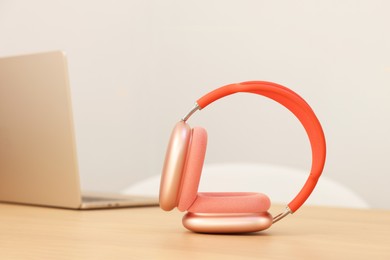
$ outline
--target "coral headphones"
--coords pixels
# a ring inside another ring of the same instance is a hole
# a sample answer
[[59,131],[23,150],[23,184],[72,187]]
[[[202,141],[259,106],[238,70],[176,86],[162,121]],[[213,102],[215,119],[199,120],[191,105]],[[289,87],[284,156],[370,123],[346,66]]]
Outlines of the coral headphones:
[[[163,169],[160,186],[160,207],[164,210],[169,211],[176,207],[181,211],[188,211],[183,218],[183,225],[188,229],[195,232],[210,233],[231,233],[254,232],[267,229],[274,223],[299,209],[309,196],[315,187],[324,167],[326,152],[326,146],[324,134],[320,123],[310,106],[296,93],[287,88],[275,83],[260,81],[249,81],[236,84],[232,84],[221,87],[209,93],[198,99],[194,107],[175,127],[171,135]],[[270,200],[265,194],[249,192],[205,192],[197,193],[206,150],[207,134],[205,129],[198,127],[191,129],[186,122],[193,113],[204,108],[214,101],[226,96],[238,92],[246,92],[265,96],[276,101],[286,107],[297,117],[304,127],[310,140],[312,152],[312,163],[310,175],[301,190],[288,205],[283,213],[273,217],[267,211],[270,206]]]

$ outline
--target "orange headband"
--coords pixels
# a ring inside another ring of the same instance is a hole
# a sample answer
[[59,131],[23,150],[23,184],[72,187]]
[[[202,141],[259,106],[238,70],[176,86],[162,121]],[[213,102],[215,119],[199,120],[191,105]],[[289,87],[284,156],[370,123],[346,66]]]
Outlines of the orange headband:
[[288,205],[288,209],[293,213],[300,208],[310,195],[315,187],[324,167],[326,155],[326,150],[325,137],[320,123],[310,106],[299,95],[287,88],[278,84],[264,81],[249,81],[236,84],[232,84],[221,87],[209,93],[198,99],[196,107],[182,119],[185,121],[198,109],[203,109],[211,103],[226,96],[239,92],[244,92],[258,94],[273,99],[287,108],[296,116],[304,127],[306,131],[310,141],[312,152],[312,163],[310,175],[301,190]]

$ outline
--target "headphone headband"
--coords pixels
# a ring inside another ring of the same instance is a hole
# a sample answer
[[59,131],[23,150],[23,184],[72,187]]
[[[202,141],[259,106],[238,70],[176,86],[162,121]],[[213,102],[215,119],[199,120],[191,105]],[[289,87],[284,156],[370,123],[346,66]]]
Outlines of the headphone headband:
[[182,119],[185,121],[195,112],[204,108],[213,102],[219,99],[232,94],[240,92],[252,93],[264,96],[274,100],[290,110],[299,120],[305,129],[310,141],[312,153],[312,164],[309,177],[300,191],[290,203],[289,201],[286,211],[274,218],[274,223],[290,213],[293,213],[300,208],[310,195],[314,189],[322,172],[325,163],[326,151],[325,137],[320,123],[312,109],[303,98],[291,90],[281,85],[275,83],[262,81],[249,81],[240,83],[227,85],[219,88],[205,95],[196,101],[196,106]]

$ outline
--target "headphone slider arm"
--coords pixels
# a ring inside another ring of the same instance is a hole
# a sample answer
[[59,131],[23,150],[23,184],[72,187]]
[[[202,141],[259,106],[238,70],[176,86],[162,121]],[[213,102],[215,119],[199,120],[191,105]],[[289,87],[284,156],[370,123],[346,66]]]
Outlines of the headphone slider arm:
[[185,122],[198,110],[200,110],[200,107],[196,102],[194,106],[181,120]]
[[287,206],[284,212],[281,213],[277,215],[273,218],[273,224],[277,222],[285,217],[289,214],[292,214],[293,213],[289,207]]

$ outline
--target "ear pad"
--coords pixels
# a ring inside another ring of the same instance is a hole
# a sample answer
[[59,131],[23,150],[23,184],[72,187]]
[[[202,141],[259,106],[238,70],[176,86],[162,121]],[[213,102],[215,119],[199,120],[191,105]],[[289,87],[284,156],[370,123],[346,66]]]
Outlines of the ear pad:
[[268,210],[270,206],[270,199],[265,194],[250,192],[219,192],[213,193],[205,192],[203,193],[199,193],[195,201],[188,210],[189,212],[198,213],[253,213],[264,212]]
[[186,164],[183,171],[182,179],[181,190],[178,206],[177,206],[180,211],[184,211],[188,209],[196,199],[199,184],[205,156],[207,143],[207,133],[205,129],[200,127],[196,127],[192,129],[192,136],[190,145],[187,154]]

